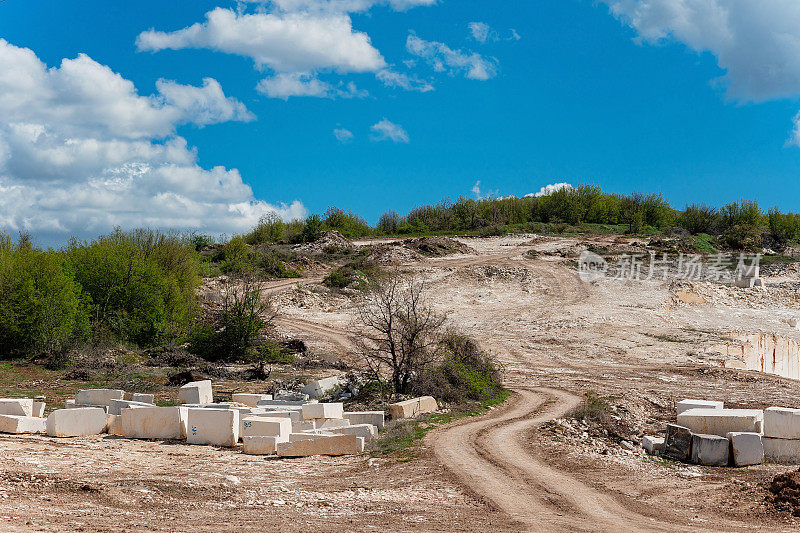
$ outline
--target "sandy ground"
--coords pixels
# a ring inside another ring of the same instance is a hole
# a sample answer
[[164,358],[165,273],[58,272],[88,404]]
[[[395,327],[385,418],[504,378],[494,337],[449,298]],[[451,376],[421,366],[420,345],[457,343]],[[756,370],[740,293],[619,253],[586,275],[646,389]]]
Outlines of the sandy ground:
[[[800,382],[768,375],[720,368],[707,348],[740,333],[763,331],[800,339],[783,319],[800,314],[800,305],[793,278],[768,278],[768,290],[738,290],[707,282],[688,283],[600,281],[592,284],[581,282],[570,260],[550,253],[578,243],[577,239],[520,236],[462,240],[476,253],[429,259],[401,266],[426,280],[435,305],[447,314],[452,325],[477,338],[504,363],[506,382],[516,393],[509,403],[485,415],[432,431],[412,462],[363,457],[280,460],[249,457],[233,451],[103,437],[57,440],[33,436],[0,438],[0,530],[170,531],[287,530],[486,531],[704,530],[708,531],[793,530],[792,519],[772,513],[765,507],[763,482],[791,467],[766,465],[744,469],[715,469],[665,463],[646,456],[630,443],[674,420],[674,402],[687,397],[719,399],[734,407],[800,406]],[[305,340],[311,347],[352,358],[352,298],[319,288],[317,279],[276,283],[273,291],[281,307],[280,330]],[[563,415],[583,402],[587,391],[608,399],[625,442],[600,427],[566,422]],[[611,246],[615,237],[596,237],[592,242]]]

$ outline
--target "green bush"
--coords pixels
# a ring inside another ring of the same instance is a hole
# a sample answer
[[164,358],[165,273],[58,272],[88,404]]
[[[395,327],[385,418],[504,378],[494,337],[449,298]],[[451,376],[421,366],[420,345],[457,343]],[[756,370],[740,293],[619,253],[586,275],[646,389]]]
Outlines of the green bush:
[[277,243],[287,238],[287,225],[282,221],[278,215],[273,213],[262,216],[257,225],[244,239],[248,244],[255,245],[263,243]]
[[400,221],[399,215],[394,210],[389,210],[380,216],[376,229],[381,233],[387,235],[392,235],[397,234]]
[[444,355],[442,362],[425,371],[424,375],[412,383],[412,390],[414,394],[433,396],[442,401],[453,404],[459,404],[469,402],[483,402],[501,397],[505,391],[502,382],[502,369],[489,355],[482,351],[472,339],[458,334],[448,334],[441,342]]
[[64,349],[69,342],[87,336],[89,326],[86,305],[80,285],[76,282],[62,255],[55,252],[34,249],[25,237],[15,246],[6,235],[0,233],[0,356],[5,357],[51,353]]
[[717,210],[704,204],[691,204],[678,216],[677,220],[679,225],[694,235],[706,233],[710,233],[716,224],[718,217]]
[[234,236],[219,252],[215,259],[220,262],[220,268],[223,273],[230,274],[239,274],[251,271],[253,266],[250,249],[243,236]]
[[240,280],[232,281],[224,288],[224,299],[222,308],[212,313],[210,317],[197,323],[189,335],[189,351],[209,361],[251,361],[257,353],[255,349],[259,335],[269,321],[265,317],[270,314],[270,303],[263,299],[257,283],[251,277]]
[[348,238],[356,238],[370,235],[374,232],[367,222],[352,212],[345,212],[337,207],[332,207],[327,210],[323,224],[326,230],[336,230],[344,236]]
[[73,240],[63,253],[67,267],[87,297],[93,331],[97,334],[107,331],[121,340],[132,341],[145,346],[184,336],[197,315],[198,303],[195,291],[200,282],[198,256],[191,244],[182,239],[148,230],[125,232],[118,231],[85,244]]

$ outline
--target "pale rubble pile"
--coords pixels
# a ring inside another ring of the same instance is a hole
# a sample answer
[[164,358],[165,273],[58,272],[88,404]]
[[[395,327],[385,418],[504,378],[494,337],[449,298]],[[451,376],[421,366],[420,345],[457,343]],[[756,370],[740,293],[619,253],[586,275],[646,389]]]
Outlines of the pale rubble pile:
[[770,407],[764,410],[756,409],[726,409],[721,401],[686,399],[677,403],[677,423],[667,425],[664,437],[644,436],[640,445],[647,453],[704,466],[735,466],[740,467],[760,464],[765,461],[782,464],[800,464],[800,409]]
[[[342,377],[332,377],[306,384],[302,392],[279,391],[276,395],[236,393],[228,403],[214,403],[211,380],[190,382],[179,389],[179,406],[158,407],[153,402],[153,395],[129,393],[111,389],[92,389],[79,391],[73,400],[67,400],[64,409],[57,409],[44,419],[44,404],[30,399],[0,399],[0,434],[44,433],[52,437],[75,437],[106,434],[132,439],[185,440],[187,444],[238,447],[241,441],[243,453],[255,455],[277,455],[283,457],[302,457],[316,455],[349,455],[363,452],[365,443],[374,439],[385,424],[384,411],[346,412],[342,403],[321,403],[316,399],[342,385]],[[437,401],[430,396],[389,405],[392,419],[412,418],[438,410]]]

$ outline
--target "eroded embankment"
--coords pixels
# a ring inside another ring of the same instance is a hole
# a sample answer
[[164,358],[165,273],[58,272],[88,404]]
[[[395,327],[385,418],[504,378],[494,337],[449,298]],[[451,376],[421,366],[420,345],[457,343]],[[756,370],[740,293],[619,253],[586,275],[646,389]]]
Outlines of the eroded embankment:
[[746,334],[741,336],[734,341],[713,346],[710,351],[720,353],[724,358],[724,366],[734,368],[759,371],[793,379],[800,379],[800,344],[797,339],[774,334],[759,332],[760,333]]

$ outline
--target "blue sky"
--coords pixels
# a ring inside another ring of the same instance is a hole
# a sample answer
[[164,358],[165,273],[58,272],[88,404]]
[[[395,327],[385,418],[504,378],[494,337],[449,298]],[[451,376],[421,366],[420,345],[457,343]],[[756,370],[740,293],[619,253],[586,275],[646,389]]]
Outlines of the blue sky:
[[[116,225],[191,228],[218,233],[243,231],[269,211],[290,218],[336,206],[354,210],[372,222],[388,207],[402,213],[419,204],[470,194],[479,180],[481,194],[527,194],[553,182],[592,183],[613,192],[660,191],[678,208],[693,200],[718,205],[742,198],[756,198],[765,206],[800,211],[797,174],[800,152],[793,131],[800,100],[800,8],[797,3],[712,0],[550,0],[502,3],[471,0],[280,0],[273,2],[80,2],[8,0],[0,4],[0,220],[0,229],[31,232],[45,241],[101,233]],[[225,15],[213,30],[200,26],[188,33],[174,33],[207,21],[206,14],[214,10]],[[401,77],[407,87],[390,86],[387,76]]]

